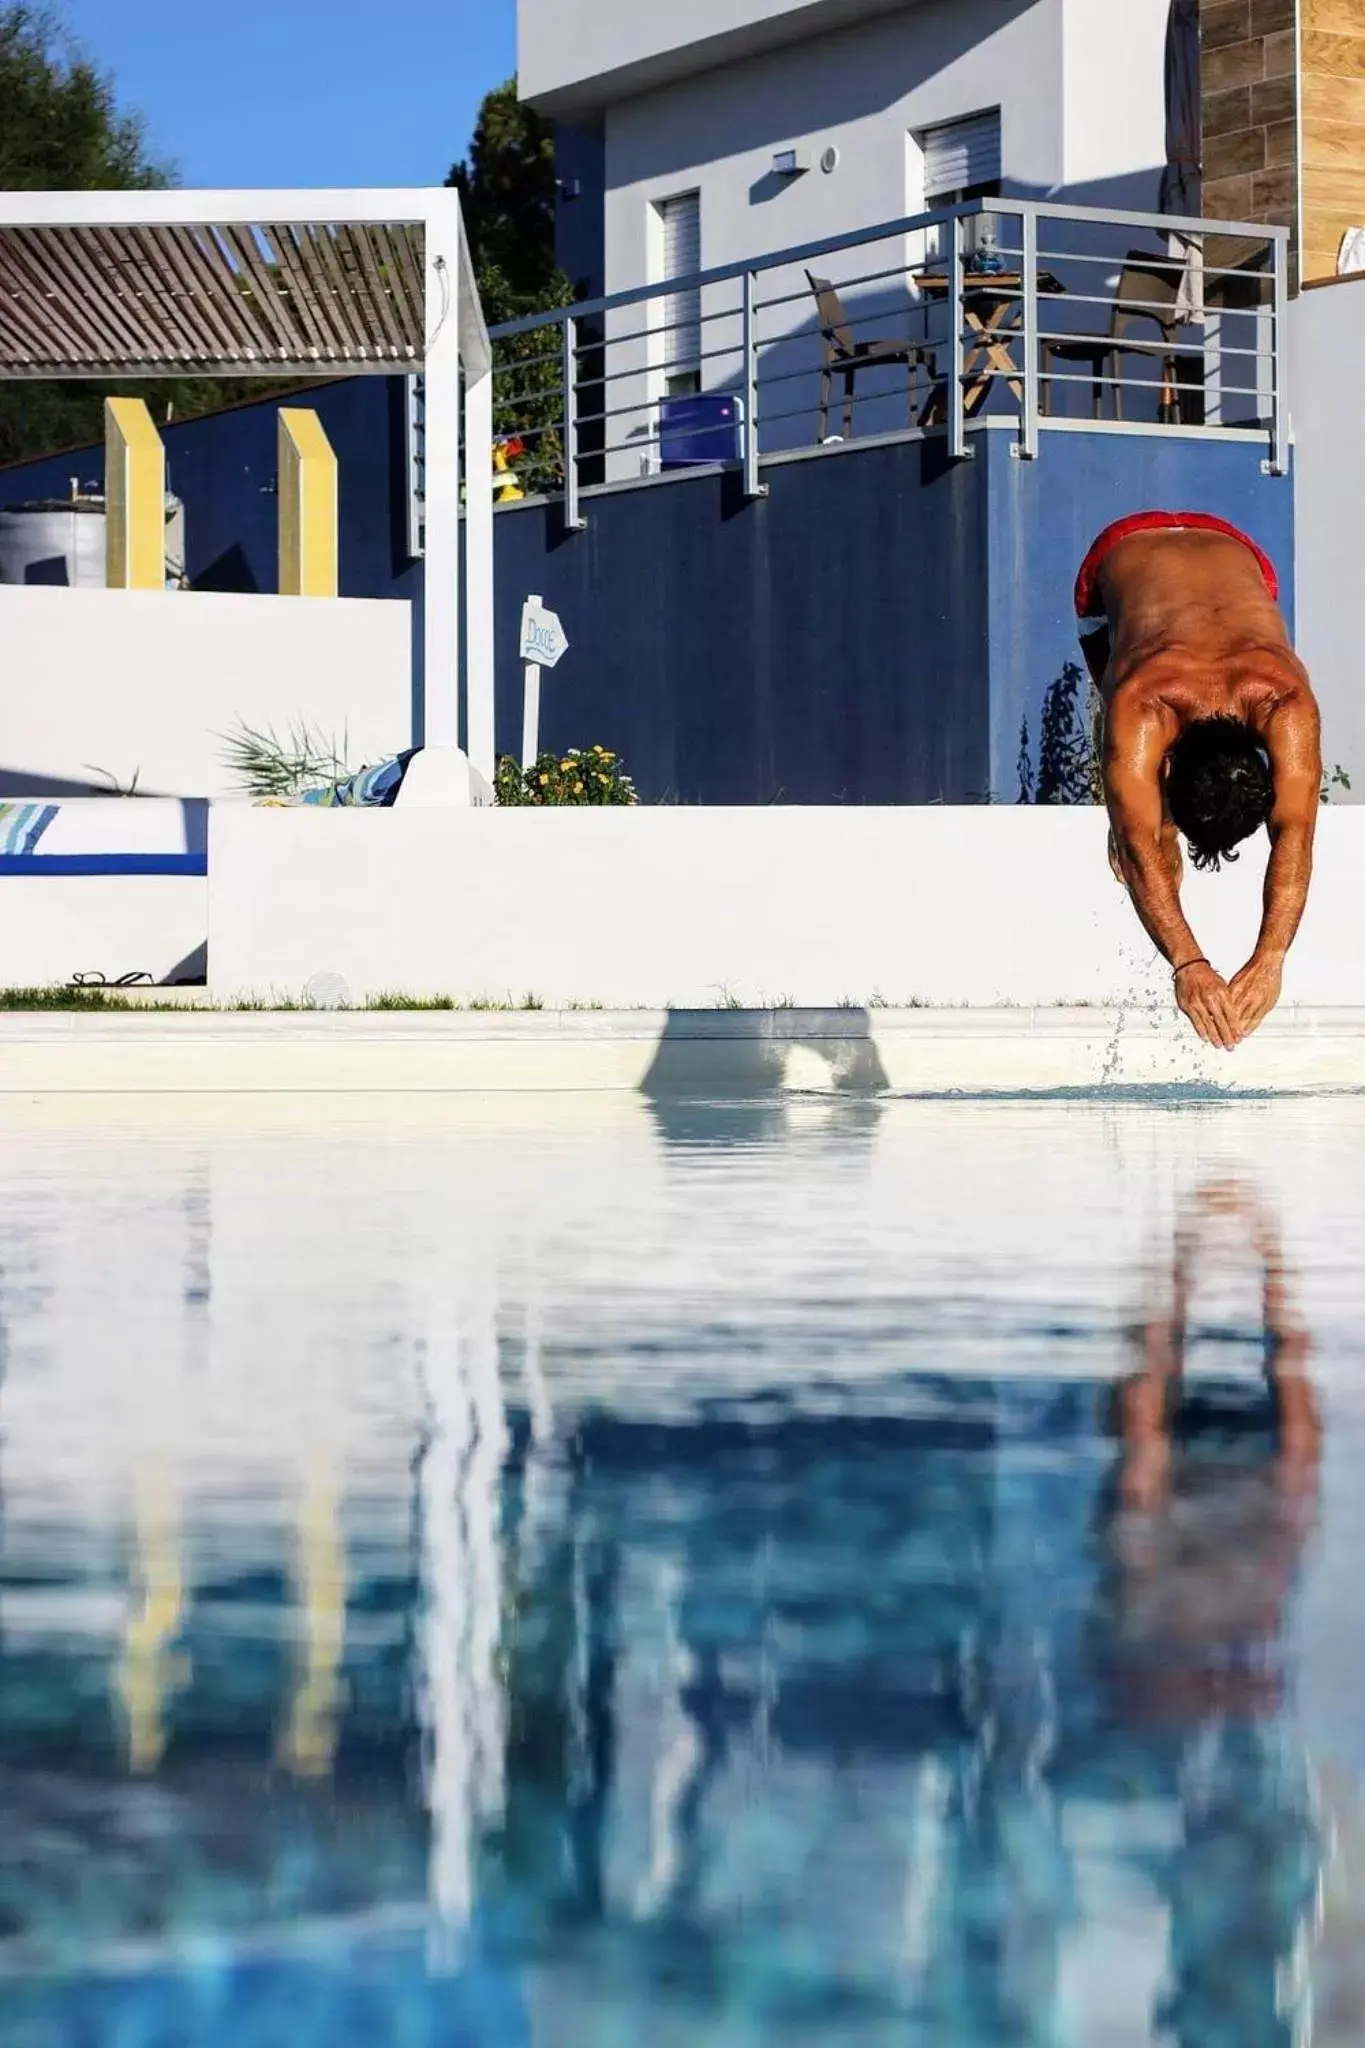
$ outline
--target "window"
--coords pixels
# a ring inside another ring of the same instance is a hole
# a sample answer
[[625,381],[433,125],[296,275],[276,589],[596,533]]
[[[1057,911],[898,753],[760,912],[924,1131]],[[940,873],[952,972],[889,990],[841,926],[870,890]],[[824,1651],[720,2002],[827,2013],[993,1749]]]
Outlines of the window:
[[926,208],[962,203],[974,198],[999,195],[1001,175],[1001,125],[999,109],[926,129],[919,138],[924,161],[924,196]]
[[[665,392],[670,396],[687,396],[699,391],[702,345],[700,288],[693,286],[670,292],[662,299],[660,317],[660,354]],[[693,277],[701,268],[700,194],[694,191],[666,199],[656,204],[661,230],[660,282]]]
[[[977,198],[999,195],[1001,187],[1001,116],[998,108],[922,130],[916,139],[922,163],[922,206],[927,210],[965,203]],[[991,241],[995,223],[985,217],[967,221],[966,246],[970,252]],[[943,254],[942,229],[930,234],[928,254],[934,258]],[[912,193],[911,210],[917,210]]]

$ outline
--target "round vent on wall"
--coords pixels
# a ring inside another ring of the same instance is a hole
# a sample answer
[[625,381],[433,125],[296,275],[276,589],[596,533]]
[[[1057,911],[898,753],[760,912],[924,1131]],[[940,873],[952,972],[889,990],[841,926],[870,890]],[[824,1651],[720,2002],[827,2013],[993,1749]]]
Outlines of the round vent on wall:
[[839,152],[836,146],[830,145],[823,152],[820,158],[820,168],[826,174],[830,174],[837,168],[839,161]]

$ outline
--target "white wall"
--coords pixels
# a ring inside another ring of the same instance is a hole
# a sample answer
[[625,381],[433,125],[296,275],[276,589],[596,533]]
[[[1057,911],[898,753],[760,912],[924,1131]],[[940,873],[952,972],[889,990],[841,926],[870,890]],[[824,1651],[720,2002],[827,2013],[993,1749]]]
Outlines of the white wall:
[[[1126,207],[1154,206],[1164,145],[1163,49],[1167,0],[1127,0],[1120,10],[1101,0],[932,0],[856,27],[770,52],[610,105],[605,122],[605,280],[608,294],[659,280],[654,208],[659,200],[690,189],[700,192],[702,267],[711,268],[902,217],[924,205],[911,136],[929,125],[999,106],[1005,187],[1045,196],[1080,183],[1080,198],[1119,196]],[[761,338],[810,328],[814,310],[800,269],[763,276],[760,298],[797,293],[794,305],[760,316]],[[899,241],[830,257],[821,265],[836,283],[898,266],[912,253]],[[867,288],[866,299],[887,312],[888,332],[909,302],[900,279]],[[784,182],[771,176],[774,151],[796,147],[812,168]],[[643,379],[612,391],[613,404],[642,400],[641,424],[653,418],[645,403],[660,393]],[[739,326],[736,317],[706,329],[706,347],[738,348]],[[648,350],[622,343],[609,356],[612,372],[647,363]],[[733,386],[740,369],[736,358],[707,365],[706,384]],[[766,449],[810,440],[810,422],[804,418],[785,435],[764,432]],[[629,335],[643,325],[638,307],[614,317],[608,334]],[[707,310],[730,312],[739,304],[734,286],[714,290]],[[904,405],[882,417],[858,430],[884,430],[905,424]],[[905,375],[892,372],[875,387],[903,395]],[[824,174],[818,160],[829,145],[840,153],[835,171]],[[613,465],[616,475],[639,473],[639,462]],[[873,378],[859,383],[859,418]],[[819,346],[812,338],[806,353],[814,368]]]
[[78,975],[103,975],[110,983],[125,973],[146,974],[156,983],[169,980],[178,968],[189,978],[201,973],[207,922],[207,884],[203,878],[188,876],[91,877],[50,876],[31,879],[0,876],[0,983],[8,987],[59,986]]
[[1322,704],[1324,759],[1341,765],[1352,775],[1356,802],[1365,794],[1365,698],[1357,592],[1360,572],[1360,500],[1365,468],[1365,387],[1360,372],[1365,363],[1365,284],[1357,280],[1304,292],[1290,304],[1288,320],[1288,376],[1293,433],[1296,534],[1296,644]]
[[236,793],[222,758],[223,739],[239,719],[282,732],[302,719],[341,745],[353,766],[384,759],[411,743],[411,609],[405,601],[298,599],[273,595],[120,591],[2,586],[0,595],[0,796],[27,793],[44,784],[99,789],[102,769],[127,788],[135,774],[140,795],[224,796]]
[[202,846],[203,807],[168,801],[105,799],[64,800],[36,846],[32,874],[0,876],[0,983],[13,988],[67,983],[77,974],[99,974],[112,982],[125,973],[145,973],[160,983],[175,972],[202,977],[207,925],[207,881],[196,875],[62,875],[45,870],[43,863],[55,855],[184,854]]
[[[702,197],[703,264],[709,267],[892,219],[907,208],[907,134],[994,105],[1002,109],[1003,171],[1009,184],[1040,195],[1151,171],[1164,160],[1163,52],[1167,0],[1129,0],[1119,9],[1102,0],[935,0],[860,27],[767,54],[611,106],[606,119],[606,267],[608,292],[647,282],[647,206],[672,192],[698,188]],[[774,193],[755,196],[777,148],[801,147],[813,165],[829,143],[840,149],[840,166],[827,177],[816,168]]]
[[[1165,158],[1164,62],[1169,0],[1061,0],[1063,182],[1088,202],[1101,196],[1093,190],[1163,165]],[[1159,197],[1159,173],[1150,180],[1150,191],[1113,202],[1128,210],[1156,209]]]
[[[1107,866],[1102,811],[1022,808],[840,808],[307,812],[222,806],[211,813],[209,959],[215,993],[298,992],[316,972],[340,973],[356,998],[392,989],[516,1001],[532,991],[547,1003],[712,1007],[722,1002],[1028,1004],[1169,1001],[1169,979]],[[1365,1005],[1365,947],[1358,942],[1360,902],[1365,895],[1365,814],[1328,807],[1323,816],[1317,879],[1284,984],[1287,1002]],[[1185,902],[1201,945],[1225,973],[1242,965],[1257,937],[1265,840],[1219,876],[1191,875]]]
[[[907,208],[907,134],[921,127],[999,104],[1006,174],[1047,191],[1062,177],[1060,0],[936,0],[839,35],[809,41],[613,105],[606,118],[606,272],[608,293],[648,281],[647,228],[650,204],[676,191],[700,189],[704,267],[711,267],[899,217]],[[839,167],[829,176],[816,169],[774,191],[767,179],[775,149],[799,147],[814,165],[828,144],[840,150]]]
[[700,67],[710,68],[754,50],[808,37],[897,6],[917,4],[917,0],[699,0],[682,10],[670,0],[518,0],[518,80],[522,96],[560,118],[580,118],[625,91],[641,90]]

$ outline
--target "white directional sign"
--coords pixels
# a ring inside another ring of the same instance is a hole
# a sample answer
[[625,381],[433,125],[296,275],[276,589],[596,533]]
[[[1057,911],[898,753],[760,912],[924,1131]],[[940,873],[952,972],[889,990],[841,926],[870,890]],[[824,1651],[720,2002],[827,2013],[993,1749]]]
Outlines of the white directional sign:
[[557,614],[545,607],[537,594],[526,599],[522,612],[520,651],[524,667],[524,694],[522,765],[525,770],[537,760],[539,746],[539,713],[540,669],[555,667],[568,649],[568,640]]
[[543,606],[538,597],[529,597],[523,608],[521,624],[521,657],[523,662],[549,668],[556,666],[568,648],[568,640],[557,614]]

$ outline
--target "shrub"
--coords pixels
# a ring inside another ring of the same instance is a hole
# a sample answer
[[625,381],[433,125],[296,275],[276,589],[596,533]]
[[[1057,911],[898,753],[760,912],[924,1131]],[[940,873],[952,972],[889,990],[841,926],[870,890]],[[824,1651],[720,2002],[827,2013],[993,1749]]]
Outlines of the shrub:
[[1086,679],[1080,666],[1069,660],[1045,691],[1041,711],[1038,761],[1031,757],[1027,717],[1021,724],[1018,764],[1019,788],[1017,802],[1044,805],[1091,805],[1105,801],[1101,767],[1095,751],[1093,725],[1081,691]]
[[523,771],[512,756],[503,756],[496,765],[495,796],[498,805],[633,805],[639,801],[633,784],[614,753],[598,745],[584,751],[573,748],[563,756],[543,751],[529,769]]

